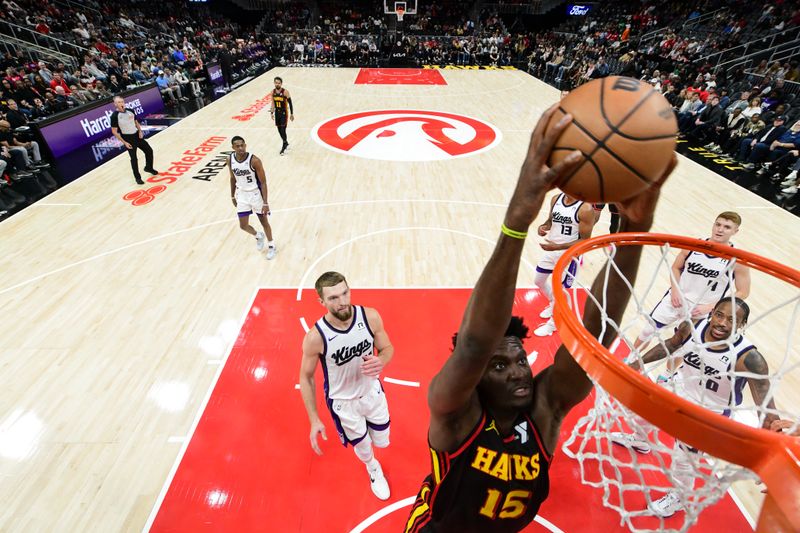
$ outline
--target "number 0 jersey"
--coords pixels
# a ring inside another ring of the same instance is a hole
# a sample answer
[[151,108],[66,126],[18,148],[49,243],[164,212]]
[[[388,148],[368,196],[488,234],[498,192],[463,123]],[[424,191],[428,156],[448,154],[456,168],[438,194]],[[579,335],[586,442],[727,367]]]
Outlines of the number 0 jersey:
[[532,521],[549,492],[549,467],[551,459],[544,448],[535,425],[527,414],[520,413],[514,425],[513,433],[504,437],[499,432],[493,419],[484,410],[478,423],[464,443],[452,453],[438,451],[431,448],[432,472],[424,481],[413,506],[404,531],[408,533],[495,533],[518,532]]
[[[731,408],[740,404],[743,398],[743,389],[747,382],[747,378],[740,376],[733,377],[733,371],[739,358],[756,347],[745,337],[741,335],[729,345],[724,345],[720,348],[705,347],[699,346],[690,335],[679,348],[673,352],[672,357],[682,358],[682,362],[673,378],[676,393],[683,397],[716,413],[725,416],[730,416]],[[694,326],[694,333],[701,340],[710,326],[709,319],[703,319]]]

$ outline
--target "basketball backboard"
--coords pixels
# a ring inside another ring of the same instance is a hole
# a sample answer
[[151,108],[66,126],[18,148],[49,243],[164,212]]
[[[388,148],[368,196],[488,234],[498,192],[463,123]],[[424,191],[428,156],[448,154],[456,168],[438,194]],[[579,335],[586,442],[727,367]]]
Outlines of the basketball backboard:
[[417,0],[408,0],[402,1],[388,0],[384,0],[384,10],[385,14],[395,14],[398,12],[398,8],[405,8],[404,15],[413,15],[417,13]]

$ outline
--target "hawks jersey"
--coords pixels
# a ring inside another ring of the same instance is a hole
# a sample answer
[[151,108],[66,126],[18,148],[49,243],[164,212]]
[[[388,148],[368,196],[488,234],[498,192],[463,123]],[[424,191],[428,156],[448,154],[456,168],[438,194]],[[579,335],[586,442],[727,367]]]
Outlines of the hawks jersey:
[[362,374],[360,366],[364,357],[373,355],[374,336],[367,321],[363,306],[354,306],[352,321],[347,330],[340,330],[335,328],[323,317],[314,324],[322,338],[324,346],[323,352],[320,357],[324,375],[324,389],[327,400],[350,400],[359,398],[369,393],[373,388],[376,377],[367,377]]
[[514,424],[514,432],[506,437],[500,434],[493,419],[484,410],[478,423],[464,443],[454,453],[441,452],[431,448],[432,472],[424,481],[413,506],[404,531],[408,533],[473,533],[484,532],[499,533],[520,531],[534,519],[542,502],[547,498],[549,491],[549,467],[551,459],[544,448],[534,423],[525,413],[520,413]]
[[275,113],[286,113],[287,104],[287,99],[285,95],[285,89],[281,88],[282,89],[273,89],[272,93],[271,93],[273,101],[274,109]]
[[244,160],[240,162],[236,158],[235,153],[231,153],[229,161],[229,164],[236,181],[236,188],[242,191],[251,191],[258,190],[260,186],[256,173],[252,165],[252,159],[253,155],[247,152]]
[[[729,417],[731,408],[742,403],[742,392],[747,380],[743,377],[733,377],[732,373],[739,358],[755,347],[747,338],[741,336],[729,346],[724,344],[721,348],[701,347],[690,337],[671,355],[684,359],[673,378],[676,393],[716,413]],[[706,317],[694,326],[694,334],[702,340],[710,324]]]
[[698,251],[690,251],[686,258],[678,284],[682,294],[690,302],[697,305],[705,305],[715,303],[725,295],[734,276],[728,273],[729,266],[729,260],[718,256],[708,255]]
[[579,211],[584,202],[576,200],[573,204],[566,204],[565,199],[566,195],[561,193],[553,206],[551,218],[551,227],[546,237],[551,243],[562,244],[572,242],[579,239]]

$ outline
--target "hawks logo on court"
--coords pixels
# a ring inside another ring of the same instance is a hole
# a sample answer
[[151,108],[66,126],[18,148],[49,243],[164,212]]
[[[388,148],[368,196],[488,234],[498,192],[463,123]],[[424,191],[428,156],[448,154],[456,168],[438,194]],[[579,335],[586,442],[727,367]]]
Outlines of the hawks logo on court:
[[330,119],[317,125],[312,131],[312,137],[328,149],[362,158],[392,161],[434,161],[474,155],[490,149],[500,142],[502,136],[500,131],[491,124],[467,116],[433,111],[405,110],[381,110],[350,114]]

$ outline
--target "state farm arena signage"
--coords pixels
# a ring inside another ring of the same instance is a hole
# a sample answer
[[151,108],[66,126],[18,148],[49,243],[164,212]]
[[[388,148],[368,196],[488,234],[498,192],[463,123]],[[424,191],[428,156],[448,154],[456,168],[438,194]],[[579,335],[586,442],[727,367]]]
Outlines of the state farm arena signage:
[[[110,128],[110,119],[114,109],[113,100],[109,98],[102,104],[82,112],[65,116],[55,116],[38,125],[41,134],[54,157],[58,158],[85,145],[105,139],[112,135]],[[137,118],[164,111],[164,105],[158,86],[152,85],[138,90],[123,94],[126,101],[126,107],[135,113]]]

